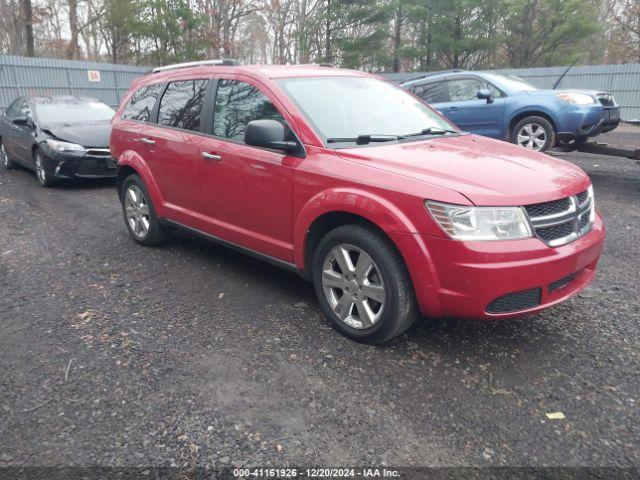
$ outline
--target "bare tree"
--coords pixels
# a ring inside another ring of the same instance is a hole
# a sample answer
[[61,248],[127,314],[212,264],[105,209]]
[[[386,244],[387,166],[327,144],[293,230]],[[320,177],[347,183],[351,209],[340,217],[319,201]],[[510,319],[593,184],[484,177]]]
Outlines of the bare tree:
[[69,20],[69,27],[71,36],[67,50],[67,59],[79,59],[78,32],[78,0],[68,0]]
[[26,55],[30,57],[35,56],[34,40],[33,27],[33,13],[32,4],[31,0],[21,0],[20,7],[21,5],[21,17],[23,18],[23,22],[25,35]]

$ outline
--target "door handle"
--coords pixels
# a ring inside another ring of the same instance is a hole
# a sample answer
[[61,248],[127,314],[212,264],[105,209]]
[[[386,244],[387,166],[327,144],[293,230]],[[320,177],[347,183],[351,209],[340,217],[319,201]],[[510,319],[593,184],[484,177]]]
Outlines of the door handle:
[[459,111],[459,107],[458,107],[452,106],[454,107],[449,107],[449,109],[447,110],[452,111]]
[[139,140],[143,143],[150,145],[154,145],[157,143],[153,140],[145,137],[143,137]]
[[223,158],[219,155],[218,155],[206,152],[202,152],[201,155],[204,158],[210,160],[214,160],[219,161]]

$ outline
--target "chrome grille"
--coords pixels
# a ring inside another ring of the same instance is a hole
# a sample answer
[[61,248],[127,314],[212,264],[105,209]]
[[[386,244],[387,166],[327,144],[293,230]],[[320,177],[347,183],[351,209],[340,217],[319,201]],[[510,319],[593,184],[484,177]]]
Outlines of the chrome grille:
[[591,230],[595,213],[591,190],[586,190],[574,196],[564,198],[559,200],[524,206],[532,226],[535,235],[548,245],[553,247],[563,245],[583,236]]
[[525,206],[525,209],[530,217],[538,217],[556,214],[558,213],[565,212],[570,206],[570,198],[566,197],[566,198],[558,200]]

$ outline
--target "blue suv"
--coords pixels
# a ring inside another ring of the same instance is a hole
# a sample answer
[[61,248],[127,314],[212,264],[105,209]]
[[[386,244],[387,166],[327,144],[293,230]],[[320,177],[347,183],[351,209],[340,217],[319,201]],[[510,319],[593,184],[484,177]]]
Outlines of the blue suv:
[[592,90],[539,90],[518,77],[486,72],[449,71],[436,73],[401,83],[401,85],[431,105],[463,130],[490,137],[507,140],[533,150],[544,151],[557,145],[568,150],[574,149],[588,138],[617,128],[620,121],[618,106],[609,93]]

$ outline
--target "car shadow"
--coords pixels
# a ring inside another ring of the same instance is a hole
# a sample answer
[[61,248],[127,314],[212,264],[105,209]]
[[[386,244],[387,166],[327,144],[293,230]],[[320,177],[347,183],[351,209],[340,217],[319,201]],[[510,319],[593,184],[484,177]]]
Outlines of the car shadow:
[[[326,348],[337,342],[350,345],[353,351],[373,348],[392,356],[403,355],[416,348],[441,353],[446,356],[469,355],[482,350],[498,355],[507,354],[535,343],[536,356],[555,348],[558,327],[552,320],[555,314],[555,306],[541,314],[535,314],[515,319],[506,319],[491,321],[448,318],[420,318],[403,334],[386,344],[375,346],[363,345],[350,341],[335,331],[310,325],[316,344],[326,341]],[[179,231],[173,233],[168,244],[161,248],[186,250],[200,262],[223,269],[225,277],[232,277],[259,290],[269,290],[282,305],[283,311],[300,302],[307,304],[309,321],[316,323],[323,315],[317,301],[312,283],[305,281],[295,274],[260,260],[185,232]]]
[[113,188],[115,192],[116,182],[116,178],[77,178],[75,179],[65,179],[57,180],[55,184],[52,188],[63,190],[79,190],[102,189]]
[[[84,190],[114,188],[116,187],[116,177],[111,178],[82,178],[56,179],[54,185],[47,188],[63,190]],[[33,181],[36,186],[38,186],[38,180],[35,171],[19,164],[14,166],[12,171],[21,175],[29,176],[29,181]]]

